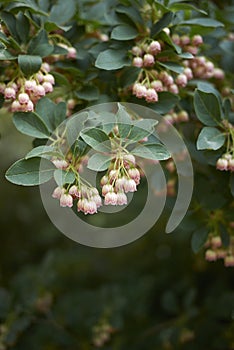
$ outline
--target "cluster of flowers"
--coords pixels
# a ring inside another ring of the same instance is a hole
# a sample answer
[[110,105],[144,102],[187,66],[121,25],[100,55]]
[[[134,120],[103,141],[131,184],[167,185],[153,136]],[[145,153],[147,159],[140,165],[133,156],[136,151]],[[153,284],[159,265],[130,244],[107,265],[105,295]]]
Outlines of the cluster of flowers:
[[94,326],[92,330],[93,334],[93,338],[92,341],[94,346],[100,348],[104,346],[110,339],[112,334],[115,330],[114,329],[109,323],[105,321],[101,321],[98,325]]
[[130,192],[134,192],[137,190],[137,186],[140,182],[140,171],[136,168],[135,157],[131,154],[126,154],[118,156],[110,167],[106,175],[103,176],[101,180],[102,194],[104,197],[104,201],[105,205],[127,205],[127,198],[126,193]]
[[216,167],[218,170],[225,171],[229,171],[234,172],[234,155],[232,155],[229,153],[225,153],[222,157],[218,159],[216,163]]
[[230,237],[230,244],[228,248],[226,248],[222,247],[222,241],[220,237],[221,236],[212,236],[210,237],[209,237],[205,247],[208,248],[205,253],[205,259],[208,261],[216,261],[219,259],[223,259],[225,267],[234,267],[234,237]]
[[12,112],[29,112],[34,110],[35,103],[41,98],[47,94],[53,91],[53,86],[55,82],[53,75],[49,73],[50,71],[50,66],[48,63],[44,62],[41,67],[40,71],[32,76],[29,80],[24,77],[18,77],[15,81],[11,81],[7,84],[3,83],[0,84],[0,91],[4,96],[5,100],[10,102],[10,108]]
[[[180,88],[184,88],[193,77],[208,79],[213,77],[219,79],[223,79],[224,73],[221,69],[215,68],[213,63],[206,58],[202,56],[195,57],[189,60],[186,59],[182,60],[178,56],[178,61],[183,69],[183,72],[179,74],[173,73],[169,73],[167,69],[155,69],[155,64],[165,61],[166,62],[167,58],[160,54],[166,46],[163,42],[150,39],[147,39],[152,41],[146,45],[145,40],[138,45],[133,47],[131,52],[134,57],[133,58],[132,65],[141,69],[137,79],[132,88],[133,94],[138,98],[143,98],[148,102],[158,102],[158,92],[164,91],[168,91],[175,94],[179,93]],[[199,35],[195,35],[191,38],[186,35],[179,36],[178,34],[175,34],[171,36],[175,44],[179,46],[186,52],[197,55],[199,48],[202,44],[204,39]],[[168,28],[163,29],[170,36],[170,31]]]

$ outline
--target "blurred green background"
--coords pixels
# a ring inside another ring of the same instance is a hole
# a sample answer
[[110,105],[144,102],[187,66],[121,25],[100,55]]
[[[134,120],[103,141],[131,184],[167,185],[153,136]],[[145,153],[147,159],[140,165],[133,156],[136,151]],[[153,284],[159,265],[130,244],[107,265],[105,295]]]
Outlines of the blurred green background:
[[29,350],[79,349],[83,350],[96,348],[109,349],[220,349],[225,350],[234,349],[234,281],[232,269],[224,268],[222,262],[206,263],[202,254],[194,255],[190,247],[190,236],[184,231],[179,231],[174,234],[165,235],[162,220],[148,233],[136,242],[116,249],[95,249],[82,246],[70,240],[57,230],[49,220],[42,205],[38,188],[24,188],[8,183],[3,176],[8,167],[31,147],[31,139],[19,134],[13,126],[10,115],[2,113],[0,122],[1,190],[0,204],[1,212],[1,265],[0,276],[1,280],[0,297],[0,349]]

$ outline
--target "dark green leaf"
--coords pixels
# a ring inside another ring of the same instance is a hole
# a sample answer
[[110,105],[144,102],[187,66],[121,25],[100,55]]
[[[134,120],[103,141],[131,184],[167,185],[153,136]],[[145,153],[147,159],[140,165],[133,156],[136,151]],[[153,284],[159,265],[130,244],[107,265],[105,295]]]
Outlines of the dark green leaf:
[[53,75],[55,79],[55,83],[59,85],[66,86],[70,86],[70,82],[68,80],[65,76],[66,75],[57,72],[53,72]]
[[41,158],[32,158],[27,160],[23,159],[19,160],[12,165],[7,171],[5,176],[7,180],[13,183],[18,185],[31,186],[38,185],[48,181],[53,177],[54,170],[55,168],[53,164],[49,161],[44,158],[40,169],[41,162]]
[[197,144],[197,149],[200,150],[208,149],[212,150],[216,150],[220,148],[224,145],[226,138],[224,134],[220,132],[217,128],[213,127],[204,127],[201,131],[198,137]]
[[49,131],[44,122],[39,116],[39,115],[33,112],[24,113],[22,112],[18,112],[14,114],[13,118],[13,122],[17,129],[18,130],[22,133],[33,137],[40,138],[48,138],[49,134],[50,134]]
[[192,236],[191,244],[193,252],[195,253],[199,252],[200,248],[201,250],[202,248],[206,242],[208,237],[209,231],[207,227],[202,227],[194,232]]
[[223,27],[224,25],[224,24],[216,20],[210,18],[202,17],[200,18],[194,18],[187,20],[181,22],[180,25],[193,25],[205,27],[215,28],[219,27]]
[[73,0],[69,0],[69,4],[68,5],[67,1],[62,0],[58,0],[56,4],[56,5],[53,6],[51,10],[49,19],[50,21],[55,23],[61,25],[68,22],[74,15],[76,12],[76,2]]
[[53,124],[55,128],[59,126],[66,118],[67,107],[65,102],[60,102],[55,106],[54,113],[54,117]]
[[36,112],[44,122],[50,132],[53,132],[55,128],[54,118],[54,114],[56,106],[56,104],[49,99],[45,97],[44,97],[37,102],[36,108]]
[[0,60],[16,60],[17,58],[17,56],[13,56],[10,52],[5,49],[1,49],[0,52]]
[[45,30],[43,28],[35,37],[34,36],[30,42],[28,49],[28,53],[34,55],[38,55],[42,57],[44,57],[49,55],[53,52],[54,46],[49,43],[47,34]]
[[111,161],[111,157],[103,154],[97,153],[95,154],[93,154],[89,159],[87,167],[92,170],[97,171],[103,171],[107,169],[108,169],[109,166]]
[[25,10],[31,10],[29,11],[36,14],[40,14],[46,16],[47,16],[47,13],[41,10],[41,9],[30,2],[31,3],[27,2],[28,3],[24,2],[16,1],[11,1],[11,2],[6,8],[7,12],[8,11],[18,10],[16,11]]
[[16,25],[16,29],[18,33],[20,39],[22,43],[26,43],[29,37],[30,24],[28,19],[24,14],[20,12],[17,17]]
[[10,33],[15,39],[17,41],[19,41],[19,38],[16,26],[16,22],[17,22],[16,18],[13,14],[8,12],[2,11],[1,14],[1,19],[6,25]]
[[140,13],[136,8],[132,7],[123,6],[119,6],[116,8],[116,12],[119,13],[125,14],[127,16],[131,19],[133,23],[136,23],[143,24],[143,20]]
[[87,101],[90,101],[97,100],[99,96],[99,92],[97,87],[92,85],[93,86],[89,85],[88,86],[84,86],[81,90],[76,92],[77,97],[78,97]]
[[167,69],[177,73],[179,74],[183,72],[184,71],[184,67],[183,67],[177,63],[173,62],[169,62],[169,61],[165,63],[161,62],[157,62],[159,65]]
[[234,173],[232,173],[230,177],[230,187],[233,198],[234,196]]
[[199,120],[208,126],[215,126],[220,122],[221,118],[221,107],[218,98],[212,93],[207,93],[196,89],[194,96],[194,106],[196,114]]
[[74,143],[79,137],[81,130],[84,129],[84,124],[85,122],[88,118],[88,112],[83,112],[75,115],[68,119],[66,125],[66,137],[69,145],[72,146]]
[[100,69],[109,70],[114,70],[119,69],[125,66],[129,66],[130,65],[130,61],[127,57],[126,52],[121,50],[108,49],[100,53],[97,58],[95,64],[96,67]]
[[56,169],[54,172],[54,178],[58,186],[61,187],[66,184],[72,184],[75,180],[75,176],[74,172],[70,171],[68,171],[60,169]]
[[117,40],[130,40],[135,38],[138,36],[138,32],[135,27],[128,25],[122,24],[124,25],[119,25],[115,27],[112,31],[111,36],[112,39]]
[[81,136],[84,141],[91,147],[96,150],[102,152],[110,152],[111,148],[111,147],[108,135],[102,130],[97,128],[88,128],[90,129],[85,129],[85,130],[81,132]]
[[21,70],[24,74],[30,76],[40,70],[42,64],[42,60],[40,56],[24,55],[19,55],[18,58],[18,63]]
[[170,24],[174,16],[172,12],[166,12],[160,20],[154,24],[151,30],[151,37],[153,37],[153,38],[166,27]]
[[180,10],[184,11],[189,10],[194,11],[207,15],[207,11],[206,13],[205,11],[194,6],[190,4],[180,3],[174,3],[169,6],[170,10],[175,11],[180,11]]
[[160,100],[156,103],[150,105],[151,108],[155,111],[162,114],[166,113],[172,109],[179,101],[179,99],[178,95],[173,94],[169,92],[160,92],[162,93],[158,93],[159,99]]
[[164,145],[158,144],[150,144],[142,145],[144,144],[140,145],[139,145],[131,151],[131,153],[137,156],[148,159],[155,160],[165,160],[171,157],[170,153],[167,150]]

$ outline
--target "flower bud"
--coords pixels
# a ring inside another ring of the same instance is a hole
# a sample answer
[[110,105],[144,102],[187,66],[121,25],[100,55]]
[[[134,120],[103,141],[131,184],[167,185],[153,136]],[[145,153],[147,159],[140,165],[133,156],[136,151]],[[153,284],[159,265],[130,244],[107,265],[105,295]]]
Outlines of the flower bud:
[[211,240],[211,244],[213,248],[218,248],[222,246],[222,241],[220,237],[221,236],[214,236],[216,237],[212,237]]
[[42,85],[45,91],[45,93],[49,93],[53,91],[53,87],[51,83],[49,82],[46,82],[42,83]]
[[127,197],[125,193],[123,192],[118,192],[117,195],[117,205],[126,205],[127,203]]
[[225,267],[233,267],[234,265],[234,256],[232,255],[228,255],[230,256],[226,256],[224,260],[224,263]]
[[152,41],[148,47],[148,50],[147,50],[150,54],[155,55],[159,53],[160,51],[161,53],[161,46],[159,42],[157,41]]
[[219,158],[216,163],[216,168],[219,170],[223,171],[223,170],[227,171],[228,169],[228,160],[223,158]]
[[194,35],[192,39],[192,43],[193,45],[198,46],[202,44],[203,44],[203,39],[201,35]]
[[27,104],[29,101],[29,95],[26,93],[21,93],[18,95],[18,99],[20,103],[21,104]]
[[73,199],[71,195],[69,194],[63,193],[60,198],[60,206],[63,207],[72,207],[73,205]]
[[137,190],[136,186],[136,182],[132,179],[126,179],[125,183],[124,184],[124,190],[126,193],[131,192],[135,192]]
[[64,194],[64,190],[65,192],[64,188],[58,187],[56,187],[53,192],[52,197],[56,199],[60,199],[61,195]]
[[16,90],[14,88],[10,87],[6,87],[4,93],[5,100],[6,99],[15,99],[16,97]]
[[157,102],[158,100],[158,96],[157,92],[153,89],[149,88],[151,89],[147,89],[146,96],[146,101],[149,102]]
[[154,56],[150,54],[145,54],[143,58],[143,63],[145,67],[149,67],[154,65],[155,61]]
[[132,65],[136,67],[141,68],[143,65],[143,59],[140,57],[134,57],[133,60]]
[[110,192],[106,193],[104,203],[106,205],[117,205],[117,195],[116,193],[112,191],[113,192]]
[[159,80],[155,80],[151,82],[151,88],[153,88],[156,92],[160,92],[163,91],[163,85],[161,81]]
[[217,260],[217,256],[216,252],[210,249],[208,249],[205,254],[205,259],[208,261],[215,261]]
[[188,80],[186,75],[184,74],[179,74],[176,79],[177,86],[178,85],[182,87],[185,87],[187,84]]

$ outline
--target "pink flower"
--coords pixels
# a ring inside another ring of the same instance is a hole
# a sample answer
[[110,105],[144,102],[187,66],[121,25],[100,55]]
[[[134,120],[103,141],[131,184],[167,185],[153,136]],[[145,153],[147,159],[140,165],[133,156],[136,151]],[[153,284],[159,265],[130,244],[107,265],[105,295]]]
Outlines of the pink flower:
[[76,59],[77,53],[76,49],[73,47],[68,47],[67,50],[68,50],[67,57],[69,59]]
[[228,168],[232,173],[234,170],[234,158],[230,159],[228,161]]
[[140,173],[138,169],[136,168],[130,168],[128,171],[128,173],[131,179],[133,179],[137,185],[140,183]]
[[213,75],[214,78],[222,80],[223,78],[224,80],[224,71],[222,69],[218,68],[214,68]]
[[21,105],[21,110],[24,112],[30,112],[34,110],[34,105],[32,101],[30,99],[27,104]]
[[180,45],[180,36],[177,34],[173,34],[172,37],[173,42],[177,45]]
[[127,203],[127,197],[125,193],[123,192],[118,192],[117,195],[117,205],[126,205]]
[[104,196],[108,193],[112,191],[113,191],[113,189],[112,185],[109,184],[105,184],[102,188],[102,195]]
[[208,249],[205,254],[205,259],[208,261],[215,261],[217,260],[217,256],[216,252],[210,249]]
[[101,195],[94,195],[92,198],[92,202],[93,200],[96,204],[97,208],[101,207],[102,205],[102,200],[100,196]]
[[213,248],[218,248],[222,246],[222,241],[220,237],[221,236],[214,236],[216,237],[212,237],[211,240],[211,244]]
[[184,69],[184,73],[189,81],[191,79],[193,78],[193,74],[191,68],[187,67]]
[[0,93],[3,94],[4,94],[5,89],[6,87],[5,83],[0,83]]
[[20,103],[21,104],[27,104],[29,101],[29,95],[26,93],[21,93],[18,95],[18,99]]
[[161,46],[159,42],[157,41],[152,41],[149,46],[148,48],[148,52],[151,54],[155,55],[160,52],[161,52]]
[[96,201],[90,200],[85,199],[84,202],[84,204],[83,211],[85,215],[90,214],[92,214],[97,213],[97,206],[95,202]]
[[67,101],[67,105],[68,109],[74,109],[74,108],[76,105],[76,100],[74,99],[70,99]]
[[132,64],[134,66],[140,68],[143,66],[143,59],[140,57],[134,57]]
[[201,35],[194,35],[192,39],[192,43],[193,45],[198,46],[202,44],[203,44],[203,39]]
[[49,93],[53,91],[53,87],[51,83],[49,82],[44,82],[42,85],[45,91],[45,93]]
[[115,183],[115,189],[118,191],[120,191],[124,189],[124,184],[126,180],[126,177],[121,177],[117,179]]
[[60,206],[63,207],[72,207],[73,205],[73,197],[69,194],[63,193],[60,198]]
[[51,69],[49,64],[47,62],[43,62],[41,68],[44,72],[49,73]]
[[149,102],[157,102],[158,100],[158,96],[157,92],[153,89],[149,88],[151,89],[147,89],[146,97],[146,101]]
[[137,190],[136,186],[136,182],[132,179],[126,179],[125,183],[124,184],[124,190],[126,193],[131,192],[135,192]]
[[126,166],[130,164],[131,165],[135,165],[136,163],[135,156],[131,154],[124,154],[123,157],[124,161],[124,165]]
[[186,47],[186,51],[192,54],[192,55],[196,55],[198,52],[198,48],[195,46],[190,45]]
[[107,175],[104,175],[101,179],[100,183],[102,187],[103,186],[106,185],[108,183],[109,179]]
[[155,61],[154,56],[150,54],[145,54],[143,58],[143,62],[145,67],[149,67],[154,65]]
[[28,91],[34,91],[34,89],[35,89],[37,85],[35,80],[26,80],[24,84],[25,89]]
[[179,92],[179,89],[177,85],[175,84],[171,84],[173,85],[170,85],[168,89],[169,91],[170,92],[176,94],[180,93]]
[[133,94],[137,95],[136,96],[136,97],[141,98],[146,96],[147,90],[145,86],[139,83],[135,83],[137,84],[134,84],[133,89]]
[[104,204],[107,205],[117,205],[117,195],[116,193],[112,191],[113,192],[108,192],[105,196]]
[[62,160],[56,159],[51,161],[53,162],[53,163],[57,169],[66,169],[68,166],[68,164],[66,160]]
[[77,198],[80,198],[81,194],[80,191],[76,185],[72,185],[74,186],[71,186],[69,190],[69,194]]
[[184,47],[184,45],[188,45],[190,42],[190,38],[186,35],[184,35],[180,37],[180,42]]
[[176,79],[177,86],[178,85],[182,87],[185,87],[187,84],[188,80],[186,75],[184,74],[179,74]]
[[44,82],[48,82],[53,85],[55,84],[55,80],[53,75],[51,74],[47,74],[45,75],[44,76]]
[[156,92],[160,92],[163,91],[163,85],[161,81],[159,80],[155,80],[151,82],[151,88],[153,88]]
[[142,53],[143,53],[141,48],[137,46],[134,46],[132,49],[132,51],[133,55],[138,56],[142,55]]
[[43,86],[41,85],[36,85],[33,91],[34,96],[39,97],[45,96],[45,90]]
[[11,111],[14,112],[22,111],[22,106],[19,102],[18,100],[14,100],[11,106]]
[[177,115],[177,118],[179,122],[185,122],[189,120],[189,117],[187,112],[183,110],[184,111],[180,111]]
[[60,199],[61,195],[64,194],[64,190],[65,192],[64,188],[58,187],[56,187],[53,192],[52,197],[56,199]]
[[226,256],[224,260],[224,263],[225,267],[233,267],[234,265],[234,256],[232,255],[228,255],[230,256]]
[[227,171],[228,169],[228,160],[223,158],[219,158],[216,163],[216,168],[219,170],[223,171],[223,170]]
[[5,99],[15,99],[16,97],[16,90],[14,88],[10,87],[6,87],[5,92],[4,90],[4,95]]

